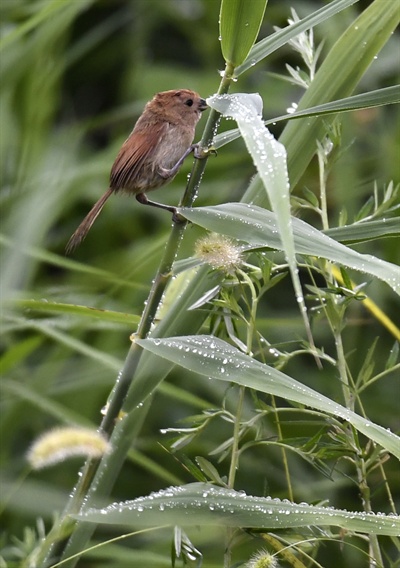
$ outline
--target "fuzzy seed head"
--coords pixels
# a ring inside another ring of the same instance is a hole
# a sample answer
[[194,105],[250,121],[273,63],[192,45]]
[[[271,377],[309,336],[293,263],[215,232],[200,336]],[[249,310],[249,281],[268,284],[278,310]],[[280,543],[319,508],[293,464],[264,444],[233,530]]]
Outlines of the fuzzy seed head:
[[268,551],[262,549],[253,555],[246,564],[244,568],[279,568],[278,562],[275,557],[271,555]]
[[234,272],[241,264],[242,260],[240,248],[230,239],[220,234],[212,233],[202,238],[198,239],[195,246],[195,253],[197,257],[214,268],[230,274]]
[[67,427],[63,428],[56,428],[45,433],[38,438],[32,445],[27,454],[27,459],[33,469],[37,470],[66,460],[72,457],[81,456],[99,458],[103,455],[111,450],[111,445],[107,439],[101,434],[94,430],[76,427]]

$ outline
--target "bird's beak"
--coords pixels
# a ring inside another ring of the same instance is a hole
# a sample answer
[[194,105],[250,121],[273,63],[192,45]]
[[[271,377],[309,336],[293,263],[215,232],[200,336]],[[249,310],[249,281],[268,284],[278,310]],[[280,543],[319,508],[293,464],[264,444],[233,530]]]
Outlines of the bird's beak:
[[199,111],[203,111],[207,109],[208,107],[207,103],[206,103],[205,99],[200,98],[199,108],[198,106]]

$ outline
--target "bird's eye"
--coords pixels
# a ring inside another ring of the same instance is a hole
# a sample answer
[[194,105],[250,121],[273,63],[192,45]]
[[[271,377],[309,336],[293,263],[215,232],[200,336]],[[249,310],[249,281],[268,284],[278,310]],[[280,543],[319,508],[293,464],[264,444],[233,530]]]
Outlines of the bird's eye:
[[185,104],[190,107],[193,105],[193,100],[191,99],[189,99],[185,101]]

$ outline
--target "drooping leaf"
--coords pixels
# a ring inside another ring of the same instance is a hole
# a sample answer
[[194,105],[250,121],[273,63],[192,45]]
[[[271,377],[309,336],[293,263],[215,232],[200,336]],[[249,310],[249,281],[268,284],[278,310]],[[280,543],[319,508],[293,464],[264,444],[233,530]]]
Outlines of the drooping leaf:
[[[282,250],[283,246],[279,234],[275,215],[271,212],[256,206],[239,203],[229,203],[218,206],[187,209],[181,209],[180,213],[191,221],[200,225],[209,230],[222,233],[256,246],[263,246]],[[292,218],[295,249],[296,253],[325,258],[331,261],[376,277],[384,281],[396,292],[400,295],[400,267],[368,254],[362,254],[334,240],[327,235],[301,220],[296,218]]]
[[174,363],[199,374],[219,380],[231,382],[263,392],[277,396],[317,409],[347,421],[358,430],[400,459],[400,438],[390,431],[362,417],[278,370],[255,360],[224,341],[212,336],[198,336],[176,337],[162,339],[154,339],[136,340],[143,348]]
[[[340,113],[392,104],[398,104],[400,101],[400,85],[388,87],[344,98],[314,106],[313,107],[269,119],[263,123],[267,126],[281,121],[316,116]],[[233,129],[217,135],[213,141],[213,147],[217,149],[231,142],[240,136],[240,129]]]
[[236,94],[232,95],[216,95],[207,99],[208,104],[225,116],[233,118],[237,122],[239,129],[253,160],[267,193],[277,220],[277,226],[285,255],[288,263],[296,297],[307,333],[309,342],[313,347],[313,341],[297,267],[290,210],[290,187],[287,166],[287,156],[285,146],[277,141],[264,125],[262,119],[262,98],[257,94]]
[[339,526],[348,530],[373,534],[396,536],[400,530],[400,518],[396,515],[389,515],[347,511],[330,507],[315,506],[303,503],[299,504],[274,498],[251,496],[241,492],[214,486],[206,483],[192,483],[185,486],[173,487],[130,501],[116,503],[102,509],[91,509],[74,517],[85,522],[140,526],[180,525],[187,526],[215,525],[233,527],[253,527],[269,529],[302,527],[307,526]]

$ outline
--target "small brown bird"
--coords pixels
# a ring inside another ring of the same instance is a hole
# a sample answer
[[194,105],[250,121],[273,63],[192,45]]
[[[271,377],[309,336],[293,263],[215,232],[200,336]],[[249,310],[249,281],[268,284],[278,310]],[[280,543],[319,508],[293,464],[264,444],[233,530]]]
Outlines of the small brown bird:
[[203,110],[207,108],[206,101],[194,91],[183,89],[157,93],[152,100],[147,103],[132,132],[121,148],[111,169],[109,188],[96,203],[71,237],[66,247],[66,254],[71,253],[83,240],[101,211],[105,203],[112,194],[121,191],[135,194],[137,200],[141,203],[165,209],[175,214],[176,208],[148,200],[146,192],[160,187],[170,182],[176,175],[186,157],[192,152],[197,158],[197,146],[193,144],[195,128]]

